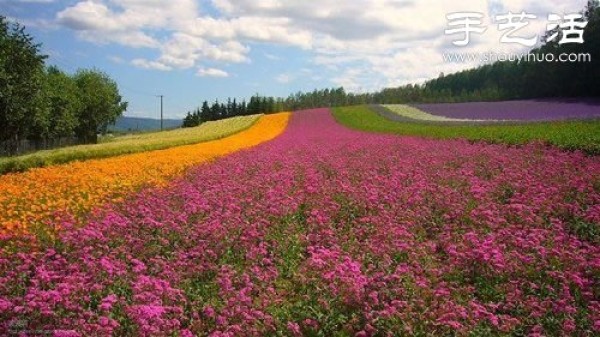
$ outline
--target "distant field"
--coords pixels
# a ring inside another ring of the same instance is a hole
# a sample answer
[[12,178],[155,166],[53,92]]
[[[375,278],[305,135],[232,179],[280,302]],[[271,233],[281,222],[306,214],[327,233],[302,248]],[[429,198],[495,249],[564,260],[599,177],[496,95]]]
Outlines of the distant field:
[[375,111],[387,118],[396,121],[417,121],[449,123],[459,123],[466,122],[464,123],[495,122],[500,120],[480,119],[473,119],[453,118],[431,114],[414,107],[407,105],[395,104],[393,105],[389,105],[371,106]]
[[533,121],[548,121],[557,120],[580,119],[600,118],[600,100],[522,100],[520,101],[484,102],[458,103],[438,104],[415,104],[414,107],[429,114],[450,118],[467,119],[510,120]]
[[41,167],[74,161],[108,157],[169,148],[177,146],[188,145],[222,138],[244,130],[250,127],[259,119],[260,115],[236,117],[219,121],[205,123],[195,128],[188,128],[162,132],[145,133],[127,136],[117,137],[109,141],[105,141],[99,144],[83,145],[50,150],[41,151],[21,156],[0,158],[0,174],[24,171],[36,167]]
[[[116,121],[115,125],[109,126],[109,130],[112,132],[132,132],[156,131],[161,129],[161,123],[159,119],[146,118],[132,117],[122,116]],[[163,126],[165,130],[179,128],[182,124],[182,120],[178,119],[163,119]]]
[[541,141],[567,150],[581,150],[589,154],[600,154],[600,120],[578,121],[560,121],[519,124],[481,125],[459,125],[453,124],[445,125],[415,122],[397,122],[385,118],[366,106],[353,106],[333,109],[333,114],[338,122],[351,128],[367,131],[389,133],[443,139],[462,138],[470,140],[510,144],[521,144],[534,141]]

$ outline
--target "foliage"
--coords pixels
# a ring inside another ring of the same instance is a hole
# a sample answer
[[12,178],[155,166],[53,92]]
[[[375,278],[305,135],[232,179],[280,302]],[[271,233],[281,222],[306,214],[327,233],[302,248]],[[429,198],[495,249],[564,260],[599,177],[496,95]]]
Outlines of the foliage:
[[208,121],[214,121],[226,118],[230,118],[236,116],[244,116],[258,114],[267,114],[284,111],[281,104],[277,103],[273,97],[262,97],[257,94],[250,99],[248,104],[245,100],[237,104],[237,100],[229,98],[226,103],[221,103],[217,100],[211,105],[206,101],[203,102],[202,107],[188,113],[183,121],[183,127],[194,127]]
[[31,127],[35,125],[39,129],[47,129],[46,117],[47,113],[43,103],[43,73],[45,56],[40,53],[40,45],[35,43],[30,35],[25,32],[24,27],[16,23],[9,23],[5,17],[0,16],[0,142],[7,142],[9,152],[17,152],[20,139],[26,137]]
[[105,132],[108,126],[115,123],[117,118],[127,109],[127,102],[123,102],[116,83],[106,74],[97,70],[80,70],[73,76],[79,90],[79,98],[81,102],[81,107],[78,114],[78,124],[75,130],[77,136],[82,140],[89,143],[96,143],[98,132]]
[[55,67],[48,67],[45,79],[45,92],[50,115],[49,117],[47,133],[41,134],[43,136],[51,139],[63,137],[72,137],[80,122],[78,116],[82,107],[80,93],[74,78]]
[[372,97],[368,95],[359,95],[352,93],[348,93],[341,87],[337,88],[323,89],[310,92],[299,92],[290,95],[286,98],[279,98],[264,96],[257,94],[251,97],[247,103],[245,99],[239,104],[236,99],[229,98],[226,103],[221,103],[217,100],[211,105],[205,100],[201,107],[187,113],[183,123],[184,127],[191,127],[199,125],[204,122],[212,120],[216,120],[233,116],[240,116],[252,114],[266,114],[275,113],[283,111],[293,111],[328,106],[328,107],[341,106],[352,104],[363,104],[371,101]]
[[409,122],[395,122],[381,116],[366,106],[353,106],[333,109],[333,113],[338,122],[349,127],[360,130],[443,139],[462,138],[475,141],[485,141],[495,143],[502,143],[514,145],[537,141],[547,143],[567,150],[581,150],[591,154],[600,154],[600,120],[580,121],[562,121],[519,124],[485,125],[439,125],[427,123]]
[[64,137],[71,138],[76,134],[82,141],[96,143],[98,132],[104,132],[109,124],[113,123],[127,109],[127,103],[123,102],[115,82],[106,74],[97,70],[79,70],[73,77],[54,67],[45,68],[44,60],[46,56],[40,54],[40,45],[33,42],[33,38],[25,32],[25,28],[17,23],[10,23],[0,15],[0,143],[7,147],[6,152],[16,155],[21,140],[27,139],[39,142],[46,140],[54,140]]

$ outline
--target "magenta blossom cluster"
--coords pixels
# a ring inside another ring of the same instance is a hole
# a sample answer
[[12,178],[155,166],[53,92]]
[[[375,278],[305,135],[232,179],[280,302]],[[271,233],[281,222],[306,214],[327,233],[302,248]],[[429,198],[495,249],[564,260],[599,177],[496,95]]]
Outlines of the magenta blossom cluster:
[[361,133],[338,126],[327,110],[295,112],[285,133],[275,140],[190,170],[185,176],[163,188],[148,188],[130,197],[125,203],[98,208],[85,225],[64,220],[59,237],[52,243],[30,242],[27,238],[5,237],[0,242],[0,335],[31,336],[42,334],[58,336],[400,336],[404,335],[591,336],[600,334],[600,249],[598,239],[600,216],[600,159],[575,152],[564,152],[537,144],[517,147]]

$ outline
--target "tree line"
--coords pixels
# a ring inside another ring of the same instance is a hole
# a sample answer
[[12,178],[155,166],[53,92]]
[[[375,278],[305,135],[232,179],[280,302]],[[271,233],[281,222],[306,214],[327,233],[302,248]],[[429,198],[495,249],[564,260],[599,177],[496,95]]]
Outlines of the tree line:
[[286,98],[263,96],[256,94],[250,98],[247,103],[245,99],[238,103],[236,99],[229,98],[226,103],[220,103],[218,100],[211,104],[205,100],[200,107],[192,111],[188,112],[183,122],[183,127],[194,127],[208,121],[213,121],[231,117],[258,114],[267,114],[285,111],[291,111],[321,107],[328,107],[368,103],[365,99],[366,96],[352,93],[346,93],[343,87],[338,88],[324,89],[309,92],[299,92],[292,94]]
[[108,125],[113,124],[116,120],[127,109],[127,102],[123,101],[115,81],[103,72],[93,69],[78,70],[75,74],[70,75],[53,66],[46,66],[45,61],[48,56],[41,54],[41,45],[36,43],[19,23],[12,23],[0,15],[0,142],[7,154],[15,154],[19,152],[19,146],[22,140],[29,140],[35,143],[47,142],[64,138],[76,138],[81,143],[96,143],[98,132],[106,132]]
[[251,97],[248,103],[244,100],[239,104],[235,98],[229,98],[226,103],[220,103],[218,100],[211,104],[206,101],[202,103],[201,107],[187,113],[183,121],[183,127],[194,127],[208,121],[214,121],[232,117],[259,114],[268,114],[283,111],[281,100],[270,97],[256,95]]

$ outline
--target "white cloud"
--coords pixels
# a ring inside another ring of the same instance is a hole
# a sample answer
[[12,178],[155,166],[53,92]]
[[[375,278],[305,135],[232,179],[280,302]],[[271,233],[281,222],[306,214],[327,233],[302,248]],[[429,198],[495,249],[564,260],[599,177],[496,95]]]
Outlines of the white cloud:
[[175,33],[165,44],[160,47],[161,55],[157,61],[168,66],[181,69],[191,68],[196,65],[199,61],[207,59],[229,63],[240,63],[249,61],[248,57],[246,56],[250,49],[236,41],[228,41],[218,44],[214,44],[205,39],[184,33]]
[[199,68],[197,72],[197,76],[202,77],[211,77],[224,78],[229,77],[229,75],[226,71],[214,68]]
[[171,29],[178,26],[182,22],[192,20],[198,15],[197,3],[193,0],[110,0],[106,1],[98,0],[85,0],[67,8],[57,14],[58,21],[74,30],[95,30],[108,31],[138,29]]
[[256,16],[247,16],[249,17],[222,18],[202,17],[198,18],[193,22],[188,23],[187,30],[190,34],[201,37],[211,39],[237,39],[245,41],[251,41],[275,43],[285,45],[291,45],[307,49],[311,47],[312,43],[312,37],[310,32],[292,27],[290,18],[280,17],[276,18]]
[[172,70],[172,67],[171,67],[160,62],[145,60],[147,59],[135,59],[131,61],[131,64],[135,66],[140,68],[164,71]]
[[109,43],[113,42],[132,47],[145,47],[154,48],[158,46],[159,42],[154,38],[150,36],[140,29],[152,21],[144,19],[134,11],[129,10],[119,13],[114,13],[105,3],[88,0],[89,1],[78,2],[75,6],[69,7],[57,14],[57,21],[61,24],[70,28],[78,32],[80,37],[86,40],[98,43]]
[[[435,77],[441,72],[447,73],[471,67],[477,64],[443,63],[443,51],[460,52],[509,52],[526,50],[523,46],[502,44],[493,16],[500,13],[525,11],[537,14],[540,18],[518,33],[524,36],[543,33],[546,15],[550,13],[577,12],[584,7],[586,0],[464,0],[457,2],[441,2],[437,0],[356,0],[352,1],[322,0],[317,3],[310,1],[258,0],[215,0],[202,2],[190,0],[84,0],[62,10],[56,16],[58,23],[77,31],[81,38],[99,43],[117,43],[125,46],[151,48],[159,53],[155,60],[137,59],[131,62],[138,67],[163,70],[193,68],[205,61],[228,63],[250,62],[250,44],[274,44],[303,49],[312,55],[313,65],[338,74],[330,81],[351,88],[373,88],[386,85],[396,85]],[[451,44],[453,37],[443,35],[447,25],[446,15],[458,11],[482,12],[488,29],[484,36],[476,37],[469,47],[458,49]],[[276,79],[281,83],[289,82],[292,78],[281,75]],[[217,13],[205,10],[212,4]],[[265,58],[274,59],[265,53]]]

